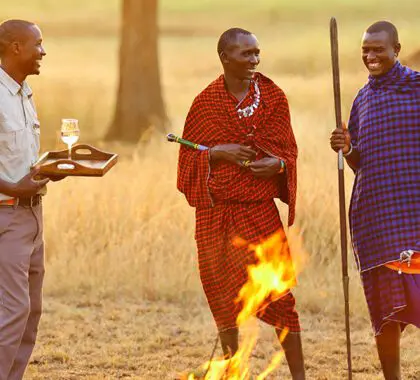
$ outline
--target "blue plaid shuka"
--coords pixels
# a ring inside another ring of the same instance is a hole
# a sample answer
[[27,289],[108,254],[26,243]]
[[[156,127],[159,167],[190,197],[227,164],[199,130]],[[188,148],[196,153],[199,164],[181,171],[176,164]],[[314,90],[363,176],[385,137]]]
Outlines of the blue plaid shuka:
[[385,266],[381,266],[361,273],[362,282],[372,325],[375,335],[380,335],[385,325],[390,322],[398,322],[403,330],[409,323],[420,328],[420,274],[408,274],[404,273],[400,274],[396,271],[388,268]]
[[399,260],[401,252],[408,249],[420,251],[420,73],[403,66],[398,61],[389,72],[382,76],[376,77],[370,76],[368,82],[359,92],[353,104],[350,117],[349,126],[353,148],[360,152],[360,165],[356,172],[350,208],[350,227],[354,251],[359,268],[361,272],[380,266],[389,262]]

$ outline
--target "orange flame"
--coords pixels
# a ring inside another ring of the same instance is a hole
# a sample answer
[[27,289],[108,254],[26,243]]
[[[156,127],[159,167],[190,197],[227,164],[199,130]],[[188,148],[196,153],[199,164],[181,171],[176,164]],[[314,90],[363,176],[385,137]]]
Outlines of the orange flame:
[[[288,243],[284,231],[281,229],[259,244],[249,244],[244,239],[236,238],[232,243],[238,247],[246,247],[255,253],[256,263],[248,267],[248,280],[241,289],[236,300],[242,307],[237,319],[238,326],[242,326],[264,312],[265,307],[271,302],[280,298],[296,285],[296,267],[292,262]],[[185,375],[180,379],[189,380],[248,380],[251,375],[249,364],[251,354],[256,342],[258,334],[258,328],[246,330],[239,349],[232,358],[213,360],[208,362],[201,366],[199,371]],[[285,352],[281,351],[274,355],[268,367],[256,379],[263,380],[280,364]],[[289,329],[285,327],[279,338],[281,342],[285,339]]]
[[233,357],[229,359],[215,360],[206,363],[200,368],[202,373],[201,376],[196,374],[190,374],[187,378],[187,380],[195,380],[199,379],[212,380],[224,380],[228,379],[235,380],[245,380],[250,378],[250,369],[248,365],[252,350],[255,345],[257,337],[257,334],[247,334],[238,350]]
[[[240,291],[236,302],[242,302],[242,309],[237,319],[238,325],[240,325],[259,312],[263,312],[264,307],[268,305],[268,301],[273,301],[281,297],[293,287],[296,285],[295,269],[290,256],[289,247],[284,230],[279,230],[260,244],[249,244],[248,249],[256,253],[257,263],[248,267],[248,280]],[[238,246],[242,246],[246,244],[242,239],[238,238],[234,240],[234,245]]]

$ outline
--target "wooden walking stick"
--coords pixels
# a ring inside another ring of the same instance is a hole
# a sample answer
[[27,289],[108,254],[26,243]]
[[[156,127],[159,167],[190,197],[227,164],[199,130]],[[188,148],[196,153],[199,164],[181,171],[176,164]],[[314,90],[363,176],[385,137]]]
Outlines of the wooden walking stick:
[[[340,230],[342,266],[342,277],[345,306],[345,322],[346,334],[347,352],[348,374],[348,379],[352,380],[352,369],[351,346],[350,328],[349,307],[349,283],[347,253],[347,240],[346,211],[345,198],[344,175],[344,159],[342,149],[338,153],[338,173],[339,195]],[[330,21],[330,36],[333,78],[334,98],[336,124],[337,128],[342,128],[341,102],[340,87],[339,62],[337,24],[336,20],[333,16]]]

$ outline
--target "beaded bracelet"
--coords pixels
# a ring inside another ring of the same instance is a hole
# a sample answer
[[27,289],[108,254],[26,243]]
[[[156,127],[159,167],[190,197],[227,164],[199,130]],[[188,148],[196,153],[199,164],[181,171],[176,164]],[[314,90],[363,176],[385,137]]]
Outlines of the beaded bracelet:
[[280,160],[281,167],[280,168],[278,172],[279,174],[283,173],[285,168],[285,164],[283,160]]

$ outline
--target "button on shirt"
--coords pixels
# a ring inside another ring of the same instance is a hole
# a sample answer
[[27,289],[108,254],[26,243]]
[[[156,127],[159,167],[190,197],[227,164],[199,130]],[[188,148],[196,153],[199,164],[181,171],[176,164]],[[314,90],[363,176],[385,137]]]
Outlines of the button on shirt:
[[[13,79],[0,67],[0,179],[13,183],[17,183],[20,179],[29,173],[32,165],[37,161],[40,147],[40,127],[32,97],[32,90],[26,82],[21,86]],[[7,195],[0,193],[0,200],[11,199]]]

